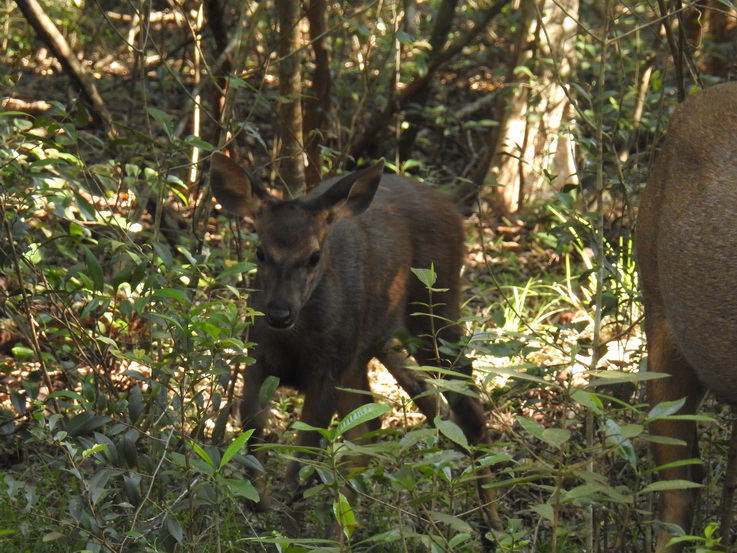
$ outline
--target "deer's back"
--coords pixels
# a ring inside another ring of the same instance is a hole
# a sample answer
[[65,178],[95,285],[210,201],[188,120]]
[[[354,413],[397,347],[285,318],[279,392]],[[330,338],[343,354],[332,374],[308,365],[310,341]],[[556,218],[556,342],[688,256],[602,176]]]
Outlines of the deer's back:
[[[415,268],[428,269],[432,264],[437,274],[436,288],[449,288],[448,292],[433,295],[432,301],[440,303],[440,314],[451,319],[457,319],[459,315],[459,282],[464,253],[464,223],[457,206],[444,195],[427,185],[397,175],[384,175],[371,207],[361,216],[339,221],[332,227],[329,241],[336,264],[335,281],[325,283],[345,290],[347,308],[353,312],[343,315],[360,319],[361,349],[392,336],[395,331],[408,329],[414,334],[421,334],[428,317],[410,317],[410,314],[422,310],[420,304],[427,304],[430,300],[429,293],[410,269]],[[357,297],[360,303],[353,303]]]
[[737,236],[737,82],[709,88],[689,98],[674,113],[657,165],[643,194],[637,226],[638,255],[648,316],[656,324],[666,324],[685,357],[698,372],[703,382],[723,400],[737,403]]

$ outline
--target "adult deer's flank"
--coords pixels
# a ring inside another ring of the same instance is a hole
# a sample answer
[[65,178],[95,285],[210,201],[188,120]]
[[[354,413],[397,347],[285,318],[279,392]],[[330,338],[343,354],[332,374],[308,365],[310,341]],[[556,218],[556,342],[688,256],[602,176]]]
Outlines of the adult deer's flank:
[[[445,355],[438,360],[433,340],[455,343],[461,339],[461,328],[455,323],[459,316],[459,277],[464,255],[464,223],[455,205],[430,187],[397,175],[382,175],[383,162],[341,178],[329,180],[304,199],[282,200],[274,197],[224,154],[214,153],[211,165],[211,184],[218,203],[231,212],[252,217],[258,234],[256,291],[252,295],[252,306],[265,315],[256,319],[250,338],[256,345],[252,355],[256,362],[245,370],[245,391],[241,406],[242,426],[255,429],[252,442],[262,440],[267,410],[259,404],[259,392],[267,376],[278,376],[281,385],[292,387],[305,394],[301,420],[314,427],[326,428],[336,412],[342,417],[371,400],[371,395],[337,390],[343,388],[369,391],[367,364],[374,356],[381,360],[413,398],[426,390],[425,382],[404,368],[408,356],[391,345],[398,332],[419,338],[422,342],[412,353],[420,365],[454,367],[470,376],[470,365]],[[455,393],[447,398],[455,419],[471,444],[489,443],[483,408],[477,398]],[[429,303],[428,289],[411,273],[411,268],[429,268],[433,265],[438,278],[435,287],[446,291],[432,293],[432,316],[411,316]],[[490,490],[480,487],[489,524],[499,525]],[[437,413],[435,396],[425,396],[416,402],[430,421]],[[297,437],[298,446],[319,447],[319,433],[301,431]],[[286,480],[289,488],[297,489],[299,462],[290,463]],[[375,420],[354,429],[347,437],[355,440],[378,425]],[[479,483],[491,479],[487,469]]]
[[[649,370],[669,374],[669,378],[651,381],[648,390],[650,405],[685,398],[685,405],[678,414],[694,414],[706,390],[711,390],[719,400],[737,405],[737,82],[709,88],[690,97],[674,113],[662,149],[643,194],[636,228],[637,250],[644,296]],[[672,466],[679,461],[699,456],[695,421],[662,419],[652,423],[651,434],[672,438],[671,443],[655,443],[653,449],[656,465],[672,465],[660,471],[663,479],[701,481],[702,469],[691,464]],[[661,492],[658,519],[676,525],[689,532],[697,493],[692,489],[675,489]],[[672,535],[665,526],[658,531],[656,553],[676,553],[682,551],[683,544],[666,547]],[[729,525],[722,524],[723,545],[729,543]],[[727,492],[733,491],[733,484],[724,486]],[[680,440],[684,445],[673,444],[672,440]]]

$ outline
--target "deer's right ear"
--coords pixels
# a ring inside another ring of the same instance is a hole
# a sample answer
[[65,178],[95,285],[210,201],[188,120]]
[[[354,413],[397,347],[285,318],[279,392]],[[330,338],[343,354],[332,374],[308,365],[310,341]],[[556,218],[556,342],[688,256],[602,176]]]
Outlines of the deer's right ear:
[[335,221],[342,218],[360,215],[369,207],[379,186],[385,161],[382,159],[373,165],[365,169],[355,172],[344,177],[334,184],[320,196],[310,201],[309,205],[313,208],[331,211],[331,220]]
[[259,183],[233,160],[222,153],[217,151],[212,153],[210,172],[210,184],[215,197],[222,207],[234,214],[240,216],[246,215],[255,216],[260,212],[269,195]]

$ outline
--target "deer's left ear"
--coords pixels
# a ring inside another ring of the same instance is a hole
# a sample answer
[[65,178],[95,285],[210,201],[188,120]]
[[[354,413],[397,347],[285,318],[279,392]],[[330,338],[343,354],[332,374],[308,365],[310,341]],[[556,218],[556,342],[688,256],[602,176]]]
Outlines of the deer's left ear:
[[359,215],[367,209],[373,200],[381,179],[385,160],[381,160],[369,167],[346,176],[339,180],[321,195],[309,201],[309,209],[330,210],[333,221],[346,217]]
[[212,154],[210,172],[210,182],[214,196],[225,209],[239,216],[247,215],[256,216],[271,197],[255,178],[242,168],[234,161],[222,153],[217,151]]

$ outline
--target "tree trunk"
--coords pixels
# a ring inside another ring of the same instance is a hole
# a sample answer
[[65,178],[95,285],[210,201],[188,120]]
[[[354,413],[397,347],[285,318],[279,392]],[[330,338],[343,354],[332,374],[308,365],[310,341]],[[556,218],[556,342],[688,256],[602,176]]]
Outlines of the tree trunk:
[[332,77],[330,71],[330,58],[327,34],[327,5],[325,0],[307,0],[306,5],[306,13],[309,24],[310,40],[315,58],[311,89],[304,101],[304,134],[305,151],[307,158],[307,166],[305,172],[306,186],[309,190],[321,181],[322,164],[321,147],[324,143],[330,120],[332,85]]
[[279,102],[277,106],[278,127],[277,164],[279,177],[285,185],[289,194],[293,197],[301,195],[304,191],[305,185],[303,135],[303,124],[301,104],[301,58],[300,53],[301,39],[299,26],[300,18],[300,4],[298,0],[279,0],[277,4],[279,27],[279,45],[278,49],[279,61]]
[[521,32],[516,67],[526,66],[531,69],[518,84],[501,120],[494,148],[495,154],[487,180],[503,186],[498,202],[493,202],[506,212],[516,212],[527,202],[543,199],[552,195],[553,189],[564,183],[578,183],[573,144],[569,138],[568,129],[573,125],[572,108],[560,83],[569,75],[575,55],[574,48],[577,29],[578,0],[520,0],[526,24]]

